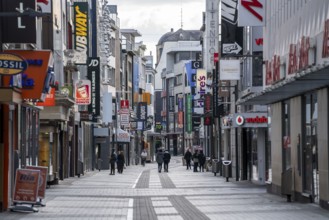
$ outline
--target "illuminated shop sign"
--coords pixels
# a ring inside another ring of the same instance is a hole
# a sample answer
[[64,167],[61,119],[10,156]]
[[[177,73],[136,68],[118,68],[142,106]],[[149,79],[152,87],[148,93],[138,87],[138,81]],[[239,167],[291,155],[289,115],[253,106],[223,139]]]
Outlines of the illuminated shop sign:
[[27,62],[21,57],[13,54],[9,54],[4,53],[0,54],[0,76],[1,74],[6,75],[14,75],[23,72],[27,67]]
[[235,114],[232,121],[233,122],[232,126],[235,127],[267,127],[269,121],[266,113],[243,113],[241,114]]

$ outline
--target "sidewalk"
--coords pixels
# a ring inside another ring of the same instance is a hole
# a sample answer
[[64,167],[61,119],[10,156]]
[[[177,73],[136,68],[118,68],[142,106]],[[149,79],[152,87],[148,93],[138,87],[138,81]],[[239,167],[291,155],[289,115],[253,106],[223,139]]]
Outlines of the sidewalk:
[[66,179],[46,190],[45,207],[36,207],[39,211],[35,213],[26,213],[8,212],[0,213],[0,219],[12,220],[52,219],[110,219],[165,220],[169,219],[178,220],[182,219],[195,220],[205,219],[224,220],[258,220],[262,219],[270,220],[275,219],[304,220],[315,219],[320,220],[329,219],[329,212],[313,204],[287,203],[285,198],[266,193],[265,187],[251,184],[247,182],[226,182],[226,178],[215,176],[210,172],[195,173],[191,170],[187,170],[182,165],[181,157],[173,157],[169,167],[169,173],[157,173],[157,164],[153,163],[145,166],[130,166],[125,169],[122,174],[109,175],[109,170],[86,172],[84,176]]

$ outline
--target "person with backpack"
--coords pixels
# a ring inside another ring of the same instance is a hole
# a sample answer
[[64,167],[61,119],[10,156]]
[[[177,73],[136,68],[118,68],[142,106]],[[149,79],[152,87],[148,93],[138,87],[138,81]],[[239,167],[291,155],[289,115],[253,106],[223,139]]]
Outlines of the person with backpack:
[[112,149],[112,152],[110,156],[110,175],[115,175],[115,165],[117,158],[117,156],[114,149]]
[[147,152],[146,149],[143,149],[142,153],[141,154],[141,162],[144,167],[145,165],[146,160],[147,156]]
[[168,150],[165,150],[163,157],[164,167],[164,172],[168,172],[168,167],[171,157],[170,152],[169,154]]

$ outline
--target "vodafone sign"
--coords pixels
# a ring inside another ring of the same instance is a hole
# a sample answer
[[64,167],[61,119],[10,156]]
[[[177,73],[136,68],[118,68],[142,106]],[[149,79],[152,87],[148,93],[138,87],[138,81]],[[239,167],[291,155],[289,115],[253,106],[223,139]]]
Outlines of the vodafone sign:
[[243,113],[239,114],[235,114],[234,117],[233,123],[233,127],[267,127],[268,125],[268,121],[269,121],[266,113]]

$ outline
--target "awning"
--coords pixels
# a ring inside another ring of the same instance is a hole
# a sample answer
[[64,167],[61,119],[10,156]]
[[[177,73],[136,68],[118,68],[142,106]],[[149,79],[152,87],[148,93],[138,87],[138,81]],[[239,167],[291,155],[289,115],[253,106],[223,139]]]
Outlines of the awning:
[[5,103],[9,104],[18,103],[22,103],[21,94],[21,92],[17,89],[11,87],[7,87],[5,88],[0,88],[0,103]]
[[325,87],[329,85],[329,64],[320,64],[299,72],[293,76],[276,83],[273,86],[269,87],[262,91],[251,95],[245,98],[240,99],[237,101],[237,105],[265,105],[274,103],[297,96],[313,90]]

